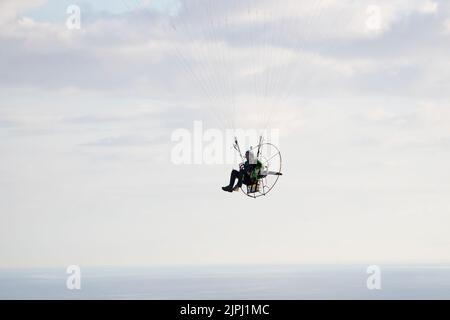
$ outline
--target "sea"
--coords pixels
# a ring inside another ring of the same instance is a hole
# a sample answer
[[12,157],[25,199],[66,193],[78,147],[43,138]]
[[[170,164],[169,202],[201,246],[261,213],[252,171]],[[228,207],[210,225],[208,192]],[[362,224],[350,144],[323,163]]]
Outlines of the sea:
[[84,299],[107,299],[120,300],[124,299],[167,300],[261,300],[336,299],[340,300],[355,299],[361,300],[384,299],[394,300],[403,299],[450,299],[450,266],[436,265],[379,265],[375,288],[370,268],[364,265],[290,265],[286,266],[203,266],[151,267],[98,267],[92,268],[80,266],[79,290],[67,285],[69,275],[66,268],[32,269],[0,269],[0,299],[6,300],[25,299],[42,299],[46,300],[59,299],[69,300]]

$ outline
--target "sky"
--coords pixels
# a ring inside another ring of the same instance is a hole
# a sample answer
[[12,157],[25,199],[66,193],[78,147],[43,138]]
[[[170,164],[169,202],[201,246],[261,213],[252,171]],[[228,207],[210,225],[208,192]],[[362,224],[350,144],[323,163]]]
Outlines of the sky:
[[[123,266],[238,264],[450,263],[450,169],[450,89],[450,5],[447,1],[419,0],[367,0],[277,1],[214,1],[210,7],[198,0],[115,0],[108,1],[4,0],[0,4],[0,267]],[[270,128],[279,130],[284,174],[274,190],[263,199],[251,200],[242,194],[221,192],[234,165],[176,165],[171,162],[172,133],[181,127],[192,131],[194,121],[203,121],[206,128],[226,129],[230,126],[256,128],[270,115]],[[67,29],[68,5],[77,4],[81,11],[81,29]]]

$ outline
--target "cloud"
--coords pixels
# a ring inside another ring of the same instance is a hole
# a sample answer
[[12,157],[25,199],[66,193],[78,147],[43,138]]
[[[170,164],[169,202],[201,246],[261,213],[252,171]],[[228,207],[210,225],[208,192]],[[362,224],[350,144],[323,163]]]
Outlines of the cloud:
[[[440,199],[447,199],[448,162],[450,77],[450,45],[445,27],[450,13],[450,4],[426,0],[336,1],[259,0],[243,1],[206,1],[208,6],[199,6],[203,1],[189,1],[169,17],[161,9],[114,7],[113,1],[98,1],[89,8],[83,7],[82,29],[70,31],[64,25],[65,10],[59,11],[55,1],[3,1],[0,5],[0,163],[0,193],[10,201],[0,201],[2,248],[11,258],[0,260],[0,265],[29,264],[12,243],[27,247],[31,240],[48,253],[31,263],[60,263],[51,246],[63,238],[73,240],[85,261],[99,263],[98,255],[115,262],[116,253],[105,253],[102,246],[91,248],[101,228],[105,245],[120,234],[124,246],[136,248],[136,255],[130,254],[130,261],[187,263],[204,263],[206,258],[193,247],[216,253],[218,247],[232,252],[229,239],[235,239],[233,250],[246,242],[245,252],[253,252],[255,247],[248,237],[277,242],[281,234],[290,239],[289,253],[296,252],[300,243],[309,243],[311,252],[317,251],[317,233],[326,240],[342,237],[352,220],[351,229],[366,230],[375,215],[382,225],[400,211],[406,215],[422,204],[416,196],[425,186],[438,190]],[[280,130],[286,173],[270,198],[251,203],[237,197],[231,202],[220,193],[219,182],[228,179],[229,167],[174,168],[170,162],[170,132],[177,128],[191,128],[193,120],[208,120],[204,128],[234,121],[243,126],[258,126],[268,119]],[[311,229],[311,235],[297,232],[305,215],[316,220],[318,226],[329,225],[329,216],[338,217],[326,235]],[[175,249],[183,235],[183,259],[163,246],[164,230],[175,227],[182,232],[170,238]],[[275,249],[261,251],[261,259],[313,261],[316,255],[293,257],[278,253]],[[376,31],[367,29],[368,7],[375,4],[381,8],[381,28]],[[408,243],[424,245],[412,234],[422,229],[418,221],[404,237]],[[379,249],[382,253],[398,235],[394,232]],[[74,223],[91,236],[80,240]],[[262,10],[248,15],[248,4],[257,6]],[[236,205],[249,214],[230,214]],[[43,12],[28,11],[41,2]],[[291,221],[292,232],[286,232],[286,218]],[[222,255],[217,255],[208,262],[220,263]],[[273,220],[274,209],[285,218]],[[391,229],[398,229],[405,220],[401,219]],[[360,256],[350,250],[345,252],[348,257]],[[329,251],[320,254],[329,262]],[[304,215],[292,214],[292,206]],[[56,17],[49,17],[51,9],[56,10]],[[264,230],[260,235],[247,231]],[[430,251],[417,252],[418,258]],[[42,230],[46,230],[46,238],[42,241]],[[136,225],[143,227],[136,235]],[[211,215],[211,202],[216,206]]]
[[[320,85],[329,86],[329,82],[344,84],[351,79],[369,88],[380,89],[379,85],[387,82],[382,74],[376,72],[380,67],[379,55],[389,54],[389,48],[378,47],[378,56],[362,56],[365,47],[373,49],[372,45],[390,40],[385,36],[371,45],[365,25],[368,2],[353,2],[317,1],[314,6],[309,2],[287,1],[283,7],[271,1],[257,2],[260,11],[268,14],[247,15],[246,4],[230,5],[226,2],[218,2],[214,12],[228,12],[233,18],[228,26],[221,17],[212,15],[211,20],[217,22],[214,35],[204,32],[208,19],[195,19],[211,12],[206,8],[201,8],[193,2],[191,7],[183,6],[179,16],[172,19],[174,25],[181,27],[174,33],[163,14],[143,9],[120,15],[107,15],[90,12],[82,30],[73,32],[66,30],[63,24],[58,25],[35,21],[25,16],[10,23],[10,29],[2,38],[6,48],[1,57],[3,74],[1,81],[4,87],[25,86],[46,89],[77,88],[102,92],[114,90],[139,94],[148,93],[168,96],[167,88],[175,88],[180,94],[187,96],[208,94],[212,96],[231,95],[233,90],[238,94],[249,91],[255,75],[263,78],[270,74],[276,84],[268,80],[270,90],[285,90],[278,85],[300,76],[302,86],[309,81],[302,76],[314,74],[314,87]],[[383,1],[377,4],[383,9],[387,26],[391,26],[400,21],[412,19],[414,13],[428,15],[436,13],[438,9],[432,1]],[[412,78],[410,71],[418,70],[416,60],[411,68],[402,68],[401,62],[391,61],[387,68],[405,73],[404,80]],[[309,19],[320,13],[320,18],[308,23],[308,19],[288,20],[293,25],[282,25],[285,17],[304,13]],[[290,30],[275,35],[262,32],[272,30]],[[333,39],[341,44],[331,49],[327,43]],[[350,59],[341,57],[352,52],[360,55]],[[250,38],[257,42],[255,46],[250,46],[244,41]],[[233,32],[233,20],[238,22],[239,32]],[[374,75],[363,80],[372,69]],[[255,23],[254,17],[262,19],[262,23]],[[221,100],[228,104],[229,96]],[[390,27],[384,27],[384,32],[388,33]],[[306,30],[308,34],[296,34]],[[300,28],[307,23],[309,28]],[[398,77],[390,83],[399,81]],[[223,74],[232,74],[229,78]]]
[[0,119],[0,128],[8,128],[14,126],[14,122],[9,120]]
[[17,0],[15,1],[2,1],[0,4],[0,25],[14,22],[25,10],[45,4],[45,0]]
[[89,142],[81,145],[83,146],[94,147],[129,147],[154,145],[156,143],[160,143],[164,141],[164,138],[150,138],[143,136],[138,136],[123,136],[107,137],[93,142]]

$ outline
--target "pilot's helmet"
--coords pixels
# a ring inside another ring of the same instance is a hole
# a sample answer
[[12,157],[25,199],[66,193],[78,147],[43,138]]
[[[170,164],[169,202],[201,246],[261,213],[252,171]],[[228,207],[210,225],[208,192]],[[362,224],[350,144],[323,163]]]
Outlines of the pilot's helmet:
[[251,164],[256,164],[256,159],[252,151],[248,150],[246,153],[246,157],[250,165]]

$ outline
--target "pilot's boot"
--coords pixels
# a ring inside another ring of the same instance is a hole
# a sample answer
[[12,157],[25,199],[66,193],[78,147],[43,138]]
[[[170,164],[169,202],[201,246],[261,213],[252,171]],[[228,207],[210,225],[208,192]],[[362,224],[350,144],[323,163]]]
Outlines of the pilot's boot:
[[222,190],[228,192],[233,192],[233,188],[229,186],[225,186],[227,187],[222,187]]

